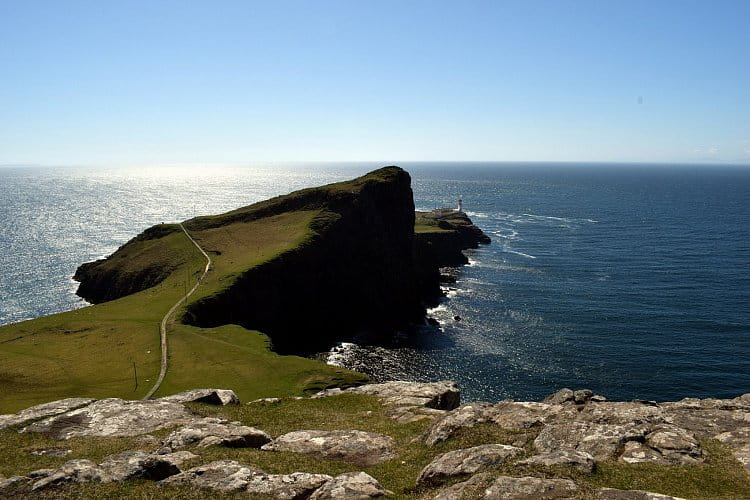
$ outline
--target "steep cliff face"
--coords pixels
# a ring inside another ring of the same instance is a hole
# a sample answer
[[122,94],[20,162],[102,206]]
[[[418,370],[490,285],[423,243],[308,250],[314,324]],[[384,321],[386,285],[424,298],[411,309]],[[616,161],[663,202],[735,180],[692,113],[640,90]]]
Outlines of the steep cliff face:
[[[352,182],[305,191],[277,199],[261,208],[263,214],[289,210],[323,209],[310,226],[314,235],[302,245],[243,273],[225,290],[190,304],[184,318],[187,323],[205,327],[234,323],[265,332],[272,338],[275,350],[282,352],[301,352],[319,349],[334,340],[344,338],[359,330],[377,330],[417,320],[424,315],[414,264],[414,207],[409,175],[397,167],[387,167]],[[190,229],[205,227],[205,220],[187,224]],[[242,214],[228,216],[233,220],[242,219]],[[256,212],[243,217],[256,217]]]
[[[399,167],[386,167],[351,181],[303,190],[216,216],[200,217],[184,222],[186,229],[214,255],[214,266],[208,279],[201,285],[203,292],[185,307],[182,322],[206,328],[234,323],[269,334],[276,352],[306,353],[326,348],[332,343],[365,332],[373,334],[424,320],[425,306],[440,297],[440,267],[460,265],[466,262],[461,250],[489,241],[464,214],[451,211],[415,214],[410,175]],[[106,259],[81,266],[75,276],[81,283],[78,294],[93,302],[111,300],[156,285],[185,263],[181,253],[170,250],[184,235],[178,225],[162,225],[151,228]],[[258,224],[270,225],[291,214],[313,214],[303,225],[295,243],[257,259]]]

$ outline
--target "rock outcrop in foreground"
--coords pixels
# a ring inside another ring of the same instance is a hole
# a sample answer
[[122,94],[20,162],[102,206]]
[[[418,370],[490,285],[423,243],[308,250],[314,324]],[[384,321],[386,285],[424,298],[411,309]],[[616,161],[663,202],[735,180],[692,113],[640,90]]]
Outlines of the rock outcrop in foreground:
[[[326,390],[313,398],[335,398],[343,394],[362,394],[377,397],[397,426],[428,420],[420,439],[426,449],[437,449],[481,425],[483,436],[506,435],[512,443],[492,442],[435,452],[413,479],[413,495],[439,499],[480,498],[542,498],[665,499],[674,497],[643,491],[595,487],[584,478],[595,473],[599,465],[648,463],[667,468],[699,465],[713,459],[704,444],[713,440],[724,443],[743,467],[750,470],[750,393],[733,399],[686,399],[676,402],[611,402],[591,392],[563,389],[540,402],[503,401],[496,404],[478,402],[460,405],[457,385],[449,381],[430,383],[390,382],[343,390]],[[371,470],[403,459],[395,436],[355,429],[326,430],[300,429],[274,437],[262,430],[239,422],[198,415],[182,402],[205,401],[215,404],[239,404],[235,394],[226,390],[196,390],[152,401],[69,399],[45,404],[0,417],[0,427],[24,433],[42,433],[62,441],[95,437],[147,436],[158,429],[172,429],[162,440],[144,438],[144,449],[127,450],[95,461],[80,456],[52,469],[35,470],[0,481],[0,496],[26,496],[71,484],[91,482],[108,483],[137,479],[157,482],[165,488],[183,486],[225,492],[241,492],[271,498],[372,498],[391,494]],[[275,453],[308,455],[319,460],[347,464],[355,470],[334,476],[305,470],[284,474],[267,473],[257,466],[232,459],[203,461],[200,455],[208,447],[218,451],[224,448],[253,448],[273,459]],[[261,408],[281,404],[279,400],[266,399],[248,403]]]

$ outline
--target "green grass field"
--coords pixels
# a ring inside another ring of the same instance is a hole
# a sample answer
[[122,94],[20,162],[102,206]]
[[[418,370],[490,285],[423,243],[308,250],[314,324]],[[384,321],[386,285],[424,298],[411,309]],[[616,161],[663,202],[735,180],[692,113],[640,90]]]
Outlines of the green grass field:
[[[42,402],[73,396],[140,398],[148,391],[160,370],[159,323],[166,312],[196,281],[206,261],[182,231],[173,231],[154,239],[136,240],[116,253],[108,264],[119,266],[120,271],[136,273],[145,266],[156,264],[171,271],[168,278],[155,287],[109,302],[0,328],[0,413],[11,412]],[[298,394],[333,384],[347,385],[366,380],[362,375],[328,366],[318,361],[292,356],[279,356],[269,350],[268,338],[261,333],[232,325],[211,329],[199,329],[173,321],[168,329],[169,367],[165,381],[157,395],[163,395],[191,388],[210,386],[232,388],[245,400],[266,396]],[[319,211],[298,211],[192,232],[193,237],[211,254],[213,266],[190,301],[212,294],[231,283],[233,277],[304,242],[311,234],[310,224]]]

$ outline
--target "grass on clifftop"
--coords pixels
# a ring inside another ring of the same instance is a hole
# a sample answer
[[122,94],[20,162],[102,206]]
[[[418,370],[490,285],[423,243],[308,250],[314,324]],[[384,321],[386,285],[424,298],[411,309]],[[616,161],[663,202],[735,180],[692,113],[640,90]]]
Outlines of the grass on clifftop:
[[[416,487],[415,481],[423,467],[438,455],[448,451],[489,443],[514,444],[525,448],[526,454],[488,472],[494,475],[531,476],[572,479],[580,486],[580,499],[595,498],[595,491],[602,487],[644,490],[691,499],[727,499],[750,498],[750,480],[742,467],[720,443],[712,440],[702,443],[709,456],[706,463],[687,466],[660,466],[649,464],[600,463],[597,471],[589,475],[562,467],[538,467],[522,466],[515,464],[532,453],[532,442],[539,430],[513,431],[486,424],[462,431],[447,441],[428,448],[420,438],[430,423],[423,421],[401,424],[389,418],[384,407],[372,396],[345,394],[323,399],[284,399],[278,403],[259,403],[222,407],[194,404],[189,406],[199,414],[219,417],[263,429],[274,437],[290,431],[309,429],[356,429],[390,435],[396,442],[396,457],[382,464],[361,468],[340,461],[319,459],[295,453],[261,451],[257,449],[213,447],[188,449],[200,457],[184,465],[186,469],[216,460],[233,460],[260,468],[268,473],[282,474],[301,471],[334,475],[346,472],[363,470],[377,479],[398,498],[432,499],[439,488],[466,478],[458,478],[428,487]],[[19,434],[12,430],[0,431],[0,474],[8,477],[44,467],[55,467],[73,458],[87,458],[97,461],[110,454],[131,449],[154,450],[159,444],[145,444],[140,438],[55,440],[34,434]],[[112,498],[119,497],[154,498],[240,498],[236,495],[192,488],[163,488],[150,481],[128,481],[120,484],[87,484],[63,487],[43,494],[51,498]],[[66,458],[31,456],[30,451],[52,447],[73,450]],[[162,439],[170,432],[166,429],[153,433],[155,438]]]
[[[204,258],[181,231],[165,231],[148,240],[136,240],[118,252],[117,260],[124,271],[136,272],[145,265],[144,258],[157,256],[160,265],[173,270],[168,278],[156,286],[110,302],[7,326],[0,329],[0,413],[14,412],[33,405],[66,397],[118,397],[137,400],[147,392],[158,374],[160,358],[159,324],[166,311],[195,283],[205,264]],[[210,329],[200,329],[175,322],[168,329],[169,367],[165,381],[157,396],[197,387],[231,387],[245,400],[263,396],[296,394],[334,384],[348,385],[366,380],[364,376],[305,358],[277,355],[268,349],[268,338],[261,333],[233,326]],[[310,225],[319,211],[298,211],[196,232],[192,235],[209,253],[213,261],[212,269],[191,300],[215,293],[230,282],[232,277],[304,242],[311,234]]]

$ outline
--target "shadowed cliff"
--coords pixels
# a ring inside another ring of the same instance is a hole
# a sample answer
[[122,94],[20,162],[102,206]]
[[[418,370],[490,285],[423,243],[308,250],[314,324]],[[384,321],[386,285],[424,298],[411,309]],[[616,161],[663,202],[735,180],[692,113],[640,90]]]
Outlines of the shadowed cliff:
[[[237,324],[269,334],[276,351],[302,353],[318,350],[363,331],[374,333],[424,320],[425,304],[440,296],[440,267],[465,263],[461,250],[489,240],[463,214],[421,215],[415,238],[415,213],[409,173],[397,167],[385,167],[353,180],[299,191],[216,216],[199,217],[183,223],[191,234],[218,262],[202,293],[185,307],[182,322],[201,327]],[[179,258],[157,244],[164,235],[179,226],[155,226],[130,242],[105,260],[83,265],[75,276],[82,282],[78,294],[93,302],[106,301],[153,286],[166,276]],[[309,214],[296,230],[294,242],[274,253],[253,259],[255,223],[271,224],[295,214]],[[135,266],[129,256],[139,256]]]

